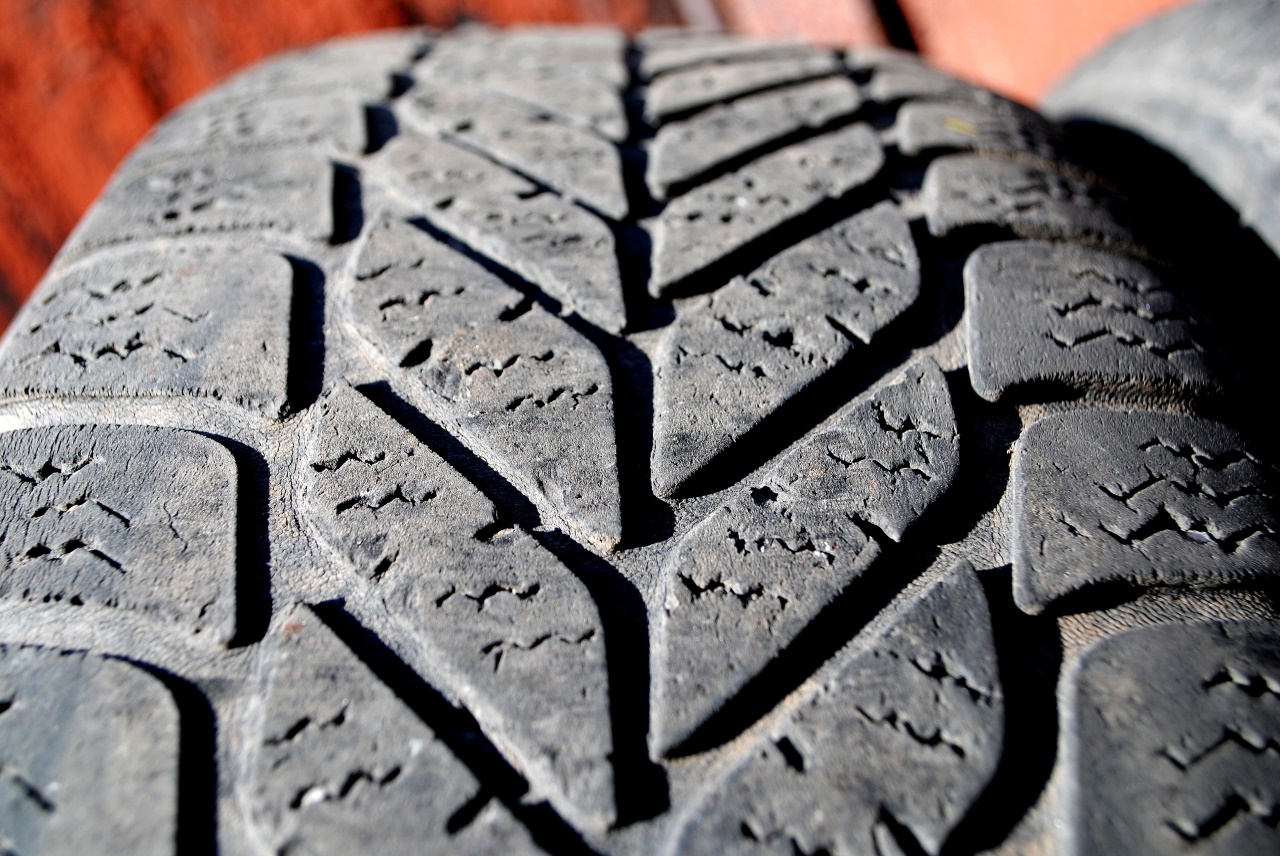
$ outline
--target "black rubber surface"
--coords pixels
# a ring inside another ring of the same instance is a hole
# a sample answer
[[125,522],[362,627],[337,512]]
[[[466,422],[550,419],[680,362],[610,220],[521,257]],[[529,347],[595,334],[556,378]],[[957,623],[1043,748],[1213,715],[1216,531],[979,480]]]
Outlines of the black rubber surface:
[[891,52],[835,52],[702,33],[465,29],[445,36],[413,32],[333,44],[252,70],[170,118],[131,158],[78,229],[0,347],[0,852],[30,853],[688,853],[1265,852],[1280,836],[1276,473],[1254,440],[1249,369],[1181,265],[1145,236],[1142,203],[1065,152],[1062,131],[1030,111]]

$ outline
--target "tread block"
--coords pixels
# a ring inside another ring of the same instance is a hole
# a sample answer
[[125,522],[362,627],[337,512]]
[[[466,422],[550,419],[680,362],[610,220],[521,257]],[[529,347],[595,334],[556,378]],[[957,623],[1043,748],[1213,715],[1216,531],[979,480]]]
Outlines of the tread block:
[[803,55],[764,58],[721,65],[699,66],[671,72],[656,79],[648,88],[645,100],[646,117],[655,124],[660,124],[676,116],[766,89],[836,74],[841,70],[838,60],[830,53],[812,50]]
[[783,149],[763,157],[735,173],[714,180],[669,203],[653,224],[653,255],[650,291],[658,298],[666,295],[694,274],[827,201],[837,199],[875,178],[884,164],[884,155],[876,134],[867,125],[857,124]]
[[689,816],[671,851],[686,854],[938,852],[993,776],[1003,745],[1003,701],[989,611],[981,585],[968,562],[962,562],[905,608],[884,631],[865,645],[840,653],[836,673],[771,726],[764,737],[741,751],[741,761]]
[[130,610],[225,644],[232,638],[235,622],[237,471],[231,454],[219,444],[192,432],[135,426],[37,428],[0,434],[0,557],[5,570],[0,579],[0,597],[10,600],[56,602],[67,606]]
[[666,124],[658,131],[651,148],[646,179],[651,192],[658,198],[667,198],[673,186],[686,185],[728,160],[748,154],[753,150],[797,133],[820,128],[857,110],[861,103],[857,88],[846,78],[831,78],[752,96],[711,108],[687,120]]
[[357,327],[388,356],[443,399],[453,411],[462,432],[505,464],[499,467],[524,490],[556,509],[577,535],[606,551],[614,548],[622,536],[611,378],[603,357],[590,341],[476,264],[407,223],[388,219],[375,226],[358,260],[352,300]]
[[936,362],[926,357],[914,362],[889,383],[876,390],[869,398],[843,409],[831,427],[788,453],[773,471],[769,485],[791,501],[839,507],[842,512],[873,525],[896,543],[923,513],[949,489],[959,466],[959,436],[946,379]]
[[1230,586],[1274,578],[1280,566],[1280,551],[1274,507],[1275,473],[1247,452],[1238,433],[1219,423],[1175,414],[1099,412],[1066,413],[1041,420],[1026,430],[1014,458],[1013,487],[1015,504],[1013,573],[1015,602],[1025,611],[1037,614],[1060,598],[1089,587],[1112,582],[1138,586]]
[[284,258],[250,246],[208,246],[186,243],[160,251],[141,249],[99,253],[48,280],[19,316],[0,350],[0,388],[5,396],[142,396],[146,395],[209,396],[278,415],[287,409],[288,353],[293,277],[291,266]]
[[201,104],[180,111],[157,126],[138,151],[123,167],[123,171],[132,172],[168,157],[204,153],[290,146],[313,146],[344,153],[358,153],[366,142],[363,106],[356,94],[340,91],[321,94],[309,93],[266,97],[240,102],[232,100],[212,105]]
[[73,856],[89,853],[122,853],[156,856],[181,852],[177,838],[179,774],[179,714],[171,694],[159,680],[124,662],[75,653],[0,645],[0,832],[0,846],[9,853]]
[[655,437],[652,469],[656,493],[668,495],[765,418],[912,304],[920,292],[920,265],[908,224],[893,202],[884,202],[853,216],[780,254],[755,271],[685,308],[665,336],[655,361]]
[[664,565],[667,596],[658,616],[653,741],[658,752],[676,749],[782,651],[849,583],[863,574],[879,554],[882,545],[862,528],[865,521],[897,537],[935,500],[948,489],[958,468],[958,433],[945,380],[933,360],[921,360],[865,400],[848,405],[833,419],[832,426],[788,454],[762,482],[734,497],[680,540]]
[[566,313],[573,312],[615,334],[625,326],[625,307],[613,236],[606,223],[560,197],[539,190],[535,185],[477,155],[437,139],[400,136],[390,142],[379,155],[384,167],[418,204],[431,223],[481,253],[514,270],[561,302]]
[[1064,853],[1201,854],[1274,853],[1280,848],[1280,708],[1280,636],[1272,622],[1231,622],[1147,627],[1113,636],[1088,649],[1070,675],[1064,706],[1064,762],[1067,770],[1066,809],[1073,821],[1063,833]]
[[918,102],[904,104],[898,113],[896,129],[899,150],[910,156],[941,150],[968,150],[980,152],[1003,152],[1029,155],[1050,159],[1057,159],[1056,145],[1059,134],[1053,126],[1035,112],[1010,101],[994,100],[989,103],[946,103]]
[[874,103],[890,104],[917,99],[954,100],[994,102],[999,98],[988,91],[923,64],[916,55],[890,49],[872,46],[852,49],[845,54],[845,64],[852,72],[870,72],[870,79],[863,88],[863,96]]
[[636,40],[643,52],[640,62],[640,72],[644,78],[651,79],[667,73],[695,66],[732,63],[763,59],[808,57],[814,54],[813,46],[799,42],[744,38],[740,36],[717,33],[700,33],[684,31],[649,31],[639,35]]
[[1218,389],[1218,382],[1197,339],[1197,321],[1187,305],[1145,264],[1101,250],[1055,243],[1022,241],[985,245],[971,255],[964,268],[970,378],[975,392],[992,401],[1009,391],[1030,384],[1050,384],[1088,390],[1152,389],[1186,396]]
[[460,698],[513,762],[562,814],[583,826],[602,831],[615,817],[608,677],[600,618],[584,585],[524,530],[504,523],[486,497],[433,452],[352,389],[343,386],[322,402],[311,457],[315,483],[309,506],[320,533],[360,574],[376,584],[388,609],[449,679],[447,694]]
[[165,236],[250,230],[267,230],[298,234],[317,240],[328,240],[334,232],[333,203],[334,167],[327,158],[312,150],[291,148],[241,152],[232,159],[211,154],[175,158],[149,168],[144,174],[124,173],[109,186],[72,235],[62,256],[108,244]]
[[963,154],[940,157],[930,164],[925,174],[922,196],[929,232],[940,237],[968,227],[989,226],[1007,228],[1019,236],[1049,238],[1093,238],[1123,241],[1132,240],[1128,229],[1117,217],[1121,202],[1104,189],[1048,169],[1015,161]]
[[[251,817],[275,852],[416,854],[424,852],[537,853],[528,834],[450,751],[443,742],[308,609],[296,606],[270,640],[261,737],[257,742],[248,791]],[[458,819],[475,814],[469,823]]]
[[441,42],[413,71],[416,78],[429,84],[475,86],[547,111],[575,125],[588,128],[615,142],[625,140],[630,128],[621,95],[629,77],[625,61],[625,42],[618,32],[587,28],[557,31],[544,28],[526,28],[519,31],[505,32],[477,29]]
[[613,219],[620,220],[627,216],[628,200],[623,182],[621,161],[616,145],[594,133],[566,124],[543,111],[475,89],[454,85],[435,86],[419,83],[406,96],[401,115],[421,129],[484,152],[496,160]]
[[606,26],[525,26],[507,29],[479,25],[453,31],[448,39],[440,40],[417,68],[431,74],[423,76],[445,76],[459,80],[472,75],[490,73],[512,78],[548,82],[569,78],[598,80],[616,91],[624,88],[630,79],[626,64],[627,39],[619,30]]

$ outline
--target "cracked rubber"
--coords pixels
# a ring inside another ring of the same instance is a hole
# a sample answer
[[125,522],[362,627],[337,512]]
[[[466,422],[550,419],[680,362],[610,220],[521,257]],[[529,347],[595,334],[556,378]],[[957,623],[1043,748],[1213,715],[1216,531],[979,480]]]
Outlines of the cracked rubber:
[[464,28],[449,34],[406,32],[331,44],[248,71],[170,118],[128,161],[73,235],[0,348],[0,853],[824,853],[1219,852],[1276,847],[1278,483],[1269,450],[1235,408],[1249,406],[1213,301],[1146,241],[1142,201],[1077,161],[1061,131],[1036,113],[889,51],[835,51],[703,32]]

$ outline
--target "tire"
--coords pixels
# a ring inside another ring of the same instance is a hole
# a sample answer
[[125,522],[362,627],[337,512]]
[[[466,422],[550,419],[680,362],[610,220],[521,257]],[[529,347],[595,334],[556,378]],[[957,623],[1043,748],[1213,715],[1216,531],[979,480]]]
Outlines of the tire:
[[1148,246],[1121,191],[1068,157],[1057,129],[1031,111],[890,52],[833,52],[703,33],[468,29],[444,36],[412,31],[332,44],[251,70],[167,120],[130,159],[77,229],[0,346],[0,479],[5,573],[0,584],[0,845],[15,852],[741,853],[1184,852],[1275,849],[1280,761],[1280,632],[1276,623],[1274,471],[1254,450],[1213,302]]
[[1182,160],[1237,211],[1243,224],[1257,231],[1275,253],[1280,255],[1280,113],[1275,96],[1280,84],[1280,3],[1269,0],[1214,0],[1190,5],[1135,27],[1079,66],[1046,100],[1046,110],[1063,120],[1100,122],[1127,130],[1153,142]]

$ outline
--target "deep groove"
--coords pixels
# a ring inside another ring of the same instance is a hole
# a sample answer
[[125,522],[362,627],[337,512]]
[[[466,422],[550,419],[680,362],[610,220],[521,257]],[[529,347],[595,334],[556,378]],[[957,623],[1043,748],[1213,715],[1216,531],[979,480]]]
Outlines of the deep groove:
[[[669,506],[653,495],[650,456],[653,445],[653,369],[648,355],[625,338],[607,334],[594,328],[576,324],[575,329],[591,341],[604,356],[609,367],[613,393],[615,434],[624,548],[665,541],[674,529],[674,516]],[[643,82],[639,72],[640,50],[631,42],[626,53],[630,80],[623,97],[627,108],[629,136],[619,148],[629,206],[628,218],[613,228],[626,309],[628,331],[666,326],[673,317],[670,306],[653,300],[647,293],[651,244],[648,233],[638,222],[660,208],[648,191],[644,178],[647,162],[645,143],[652,135],[643,120]]]
[[398,124],[393,112],[387,106],[371,104],[364,107],[364,112],[366,135],[366,142],[363,153],[366,155],[376,153],[399,132]]
[[950,835],[943,850],[944,856],[983,852],[1003,842],[1040,796],[1055,764],[1058,727],[1056,688],[1063,655],[1056,624],[1021,613],[1011,600],[1012,576],[1008,566],[979,573],[991,608],[995,648],[999,655],[999,677],[1003,688],[1005,708],[1003,747],[991,782]]
[[[915,303],[877,333],[870,344],[857,343],[845,357],[763,418],[728,448],[711,459],[675,490],[674,497],[687,497],[711,494],[737,483],[795,443],[851,401],[873,389],[895,367],[903,364],[915,349],[935,342],[958,320],[959,314],[948,308],[963,298],[953,294],[957,284],[944,284],[927,265],[926,252],[922,252],[921,292]],[[929,323],[935,319],[940,320],[940,327]]]
[[917,54],[919,50],[914,34],[899,0],[872,0],[889,44],[895,48]]
[[716,179],[737,171],[763,157],[777,152],[789,146],[805,142],[865,120],[867,108],[879,106],[864,104],[844,115],[835,117],[820,125],[808,125],[767,141],[753,148],[716,162],[694,176],[671,184],[667,189],[666,198],[672,200]]
[[553,531],[533,532],[535,538],[558,558],[586,587],[597,607],[603,627],[609,685],[610,715],[613,738],[613,762],[619,827],[658,816],[670,807],[666,771],[649,758],[647,737],[650,705],[649,652],[649,621],[647,608],[637,588],[608,563],[561,533]]
[[272,612],[272,597],[270,571],[271,549],[267,526],[270,509],[270,470],[265,459],[259,451],[230,438],[205,432],[196,432],[223,446],[234,456],[237,473],[237,506],[235,510],[236,550],[235,600],[236,628],[233,637],[227,644],[230,649],[259,642],[266,634]]
[[353,167],[345,164],[333,163],[334,168],[331,205],[332,209],[333,230],[329,240],[330,245],[339,245],[347,243],[358,237],[363,226],[364,217],[360,177],[358,171]]
[[[611,228],[616,227],[616,220],[593,207],[590,203],[575,197],[560,189],[549,184],[543,179],[504,159],[501,155],[466,138],[442,131],[437,137],[441,142],[467,152],[534,185],[535,194],[544,193],[557,197],[566,203],[581,209]],[[578,126],[561,120],[557,116],[556,123],[575,130],[585,130]]]
[[885,168],[880,174],[838,198],[823,200],[811,209],[792,218],[720,257],[710,264],[665,287],[664,299],[676,299],[710,292],[721,288],[735,276],[751,272],[775,256],[823,230],[828,228],[890,196],[884,183]]
[[179,726],[178,771],[175,852],[200,856],[218,854],[217,805],[218,777],[216,735],[217,725],[211,705],[199,688],[184,679],[149,664],[126,659],[122,661],[141,669],[156,678],[168,689],[178,710]]
[[897,848],[897,853],[901,856],[924,856],[928,853],[908,826],[893,815],[889,809],[882,806],[879,813],[878,822],[892,839]]
[[656,816],[668,807],[665,772],[648,758],[647,744],[649,680],[648,617],[644,602],[634,585],[608,563],[560,532],[543,528],[536,507],[505,479],[449,433],[429,420],[396,395],[385,382],[357,388],[373,403],[405,427],[486,495],[497,507],[500,521],[525,528],[583,583],[597,608],[604,633],[606,664],[610,685],[610,708],[618,824],[622,825]]
[[907,551],[884,539],[881,554],[864,574],[852,582],[811,620],[800,633],[733,697],[700,725],[690,736],[667,752],[668,757],[677,758],[703,753],[724,745],[776,709],[780,702],[811,676],[841,648],[863,630],[884,611],[901,591],[924,572],[938,555],[936,546],[920,555],[903,555]]
[[[1014,409],[981,402],[969,389],[963,370],[946,375],[961,437],[975,437],[967,442],[954,483],[912,526],[902,544],[896,544],[862,520],[857,524],[881,545],[882,551],[870,568],[833,599],[769,664],[681,744],[667,753],[675,758],[695,754],[721,746],[773,711],[779,703],[812,675],[842,647],[882,615],[893,599],[932,565],[941,553],[936,545],[961,541],[981,516],[995,507],[1007,486],[1007,451],[1021,429]],[[991,473],[1004,473],[1004,479],[991,480]],[[977,432],[978,425],[988,427],[989,432]]]
[[577,832],[546,803],[525,804],[522,799],[529,789],[528,783],[487,738],[472,715],[464,709],[453,705],[406,664],[380,639],[351,616],[341,602],[328,602],[312,607],[316,614],[353,653],[419,718],[480,781],[482,790],[493,794],[528,831],[535,842],[551,854],[594,854]]
[[311,261],[292,256],[285,256],[292,269],[292,286],[286,378],[286,407],[288,412],[296,413],[306,409],[317,400],[323,387],[325,354],[324,327],[325,301],[325,277],[320,268]]
[[543,290],[539,285],[523,277],[520,273],[454,237],[423,217],[416,217],[406,220],[409,224],[421,230],[459,254],[474,262],[509,286],[527,296],[550,313],[579,330],[583,327],[590,327],[597,336],[613,336],[576,314],[564,315],[565,306],[559,299]]
[[[391,83],[386,96],[387,100],[393,101],[401,97],[411,89],[415,82],[412,76],[407,73],[392,73],[390,76]],[[415,56],[413,61],[416,62],[425,57],[429,49],[421,52],[423,56]]]
[[842,76],[843,72],[837,68],[832,70],[817,71],[810,74],[783,81],[766,82],[753,89],[732,95],[707,104],[688,108],[663,115],[660,119],[650,118],[650,123],[657,127],[661,127],[671,123],[688,119],[713,108],[734,103],[746,98],[820,80]]
[[542,521],[536,506],[525,496],[451,433],[435,423],[397,395],[386,381],[359,386],[357,390],[460,473],[492,502],[498,511],[500,524],[517,525],[531,531],[540,526]]
[[627,329],[631,332],[662,326],[670,321],[669,307],[661,307],[648,295],[647,284],[650,276],[652,243],[648,232],[639,222],[655,215],[662,209],[662,203],[652,197],[645,180],[648,164],[647,144],[653,139],[654,131],[643,118],[645,85],[639,69],[642,58],[640,50],[633,41],[628,47],[626,56],[629,78],[623,98],[628,120],[628,137],[619,147],[624,185],[628,200],[628,217],[615,228],[615,242],[627,316]]
[[674,530],[674,515],[670,505],[655,495],[652,488],[651,455],[654,433],[654,388],[652,364],[647,354],[627,340],[595,334],[593,330],[580,330],[603,354],[609,367],[613,392],[616,455],[623,526],[621,549],[632,548],[660,542],[670,537]]

